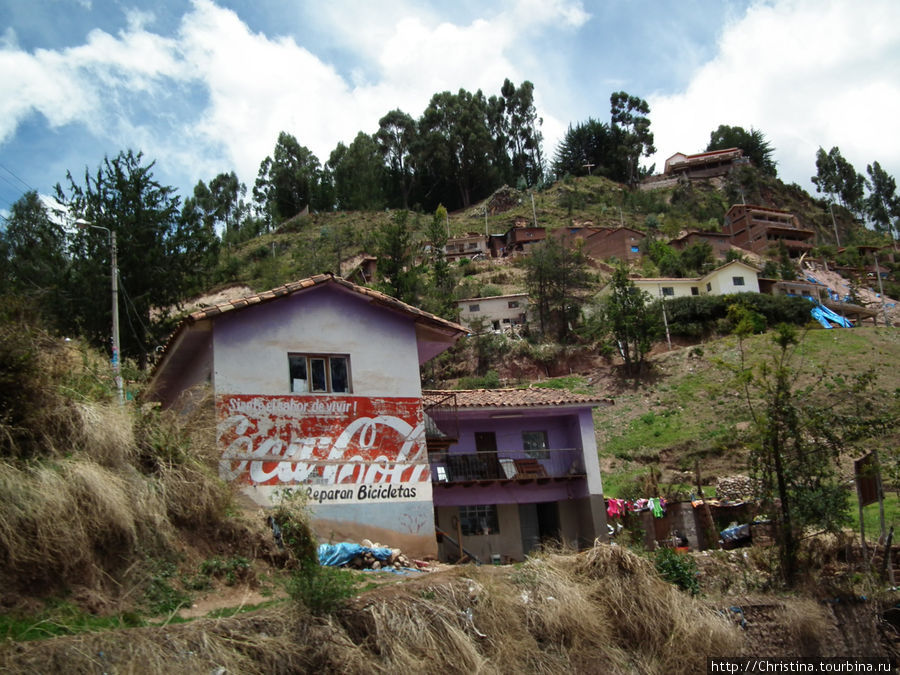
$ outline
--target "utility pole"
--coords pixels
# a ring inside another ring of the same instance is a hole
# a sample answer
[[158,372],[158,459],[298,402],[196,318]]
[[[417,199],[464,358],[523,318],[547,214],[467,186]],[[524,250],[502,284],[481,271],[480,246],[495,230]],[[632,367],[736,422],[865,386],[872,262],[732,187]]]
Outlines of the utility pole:
[[840,241],[836,224],[835,218],[833,212],[833,202],[829,202],[829,212],[830,212],[834,230],[836,242],[836,245],[839,249],[840,245]]
[[883,318],[885,326],[889,326],[886,310],[885,300],[882,279],[880,271],[880,267],[877,256],[877,253],[873,252],[874,259],[877,279],[878,279],[882,308]]
[[120,344],[118,298],[118,288],[117,243],[115,231],[103,226],[96,225],[80,218],[75,220],[75,225],[81,229],[92,228],[106,231],[109,236],[111,251],[111,282],[112,304],[112,355],[111,362],[113,366],[119,404],[124,406],[124,390],[121,372]]
[[668,351],[671,351],[672,347],[669,328],[667,320],[667,316],[665,306],[665,297],[662,292],[661,286],[662,285],[658,284],[658,288],[661,300],[662,313],[664,321],[665,330],[668,347]]

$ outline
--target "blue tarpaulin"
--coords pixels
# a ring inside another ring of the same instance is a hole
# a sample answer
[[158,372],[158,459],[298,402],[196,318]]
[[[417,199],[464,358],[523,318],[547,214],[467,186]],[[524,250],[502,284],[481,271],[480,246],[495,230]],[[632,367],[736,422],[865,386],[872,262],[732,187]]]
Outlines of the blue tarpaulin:
[[340,566],[348,564],[355,558],[366,553],[370,553],[377,559],[381,561],[389,560],[391,553],[391,548],[370,548],[354,543],[345,542],[334,544],[321,544],[318,548],[318,557],[320,565],[333,566]]

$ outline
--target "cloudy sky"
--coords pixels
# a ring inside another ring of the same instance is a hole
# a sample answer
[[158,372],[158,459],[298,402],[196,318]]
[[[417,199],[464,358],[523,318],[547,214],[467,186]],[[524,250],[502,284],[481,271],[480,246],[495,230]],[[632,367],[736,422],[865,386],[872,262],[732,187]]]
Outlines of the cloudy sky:
[[545,136],[545,153],[551,157],[568,124],[592,117],[608,122],[610,92],[624,90],[649,101],[658,154],[649,160],[659,167],[671,153],[703,151],[711,133],[720,123],[762,130],[775,148],[780,177],[810,190],[816,148],[837,146],[861,173],[875,160],[900,180],[900,2],[893,0],[486,0],[457,2],[253,0],[0,0],[0,215],[29,187],[48,194],[70,169],[76,177],[129,147],[156,161],[155,177],[187,195],[198,181],[232,169],[251,186],[262,159],[272,151],[279,131],[287,130],[325,162],[338,141],[349,143],[359,130],[372,133],[383,114],[398,107],[418,119],[434,92],[463,88],[496,95],[504,79],[532,81]]

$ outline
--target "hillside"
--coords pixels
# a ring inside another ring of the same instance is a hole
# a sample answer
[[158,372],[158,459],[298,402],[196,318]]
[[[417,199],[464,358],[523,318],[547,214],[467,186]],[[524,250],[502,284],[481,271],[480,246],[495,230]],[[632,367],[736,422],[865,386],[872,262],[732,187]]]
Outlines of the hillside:
[[[625,226],[671,238],[688,229],[720,230],[725,212],[733,204],[745,201],[790,211],[799,217],[801,225],[816,231],[819,245],[834,245],[834,230],[827,204],[812,197],[796,185],[786,185],[749,167],[727,180],[695,181],[688,185],[649,191],[630,191],[622,185],[597,176],[568,177],[533,192],[504,187],[482,202],[448,215],[448,234],[455,237],[470,232],[504,233],[517,222],[534,223],[552,230],[577,224],[612,227]],[[341,269],[339,263],[363,252],[374,252],[376,230],[392,218],[390,211],[317,213],[287,220],[275,231],[222,250],[219,276],[231,283],[245,283],[258,292],[312,274]],[[846,210],[839,207],[833,210],[842,245],[870,243],[875,235],[858,224]],[[412,214],[411,225],[419,237],[432,214]]]

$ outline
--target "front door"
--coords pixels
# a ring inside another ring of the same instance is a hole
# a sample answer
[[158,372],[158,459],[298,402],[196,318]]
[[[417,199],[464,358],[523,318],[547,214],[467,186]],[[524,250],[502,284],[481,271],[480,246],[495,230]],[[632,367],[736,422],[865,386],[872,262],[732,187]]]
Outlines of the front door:
[[527,555],[538,548],[540,546],[541,540],[539,525],[537,504],[519,504],[519,514],[523,553]]

